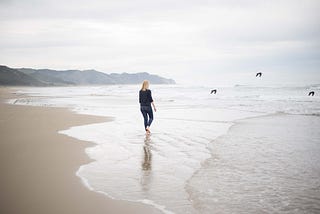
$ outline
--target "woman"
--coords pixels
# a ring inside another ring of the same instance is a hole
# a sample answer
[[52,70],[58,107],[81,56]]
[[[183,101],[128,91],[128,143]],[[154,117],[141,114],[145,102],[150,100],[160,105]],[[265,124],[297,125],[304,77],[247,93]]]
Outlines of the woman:
[[156,108],[152,98],[151,92],[149,89],[149,82],[146,80],[144,80],[142,84],[141,90],[139,92],[139,97],[140,109],[142,113],[144,120],[145,131],[148,133],[150,133],[150,126],[153,120],[153,111],[151,105],[153,106],[155,112],[156,112]]

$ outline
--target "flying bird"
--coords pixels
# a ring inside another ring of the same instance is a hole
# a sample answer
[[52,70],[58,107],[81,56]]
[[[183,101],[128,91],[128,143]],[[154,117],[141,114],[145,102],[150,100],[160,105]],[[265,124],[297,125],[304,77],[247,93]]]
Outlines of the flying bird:
[[261,77],[262,76],[262,72],[258,72],[256,75],[256,77]]
[[314,91],[310,91],[312,92],[309,92],[308,96],[314,96],[315,92]]
[[217,90],[215,89],[210,91],[212,92],[210,94],[214,93],[215,95],[217,92]]

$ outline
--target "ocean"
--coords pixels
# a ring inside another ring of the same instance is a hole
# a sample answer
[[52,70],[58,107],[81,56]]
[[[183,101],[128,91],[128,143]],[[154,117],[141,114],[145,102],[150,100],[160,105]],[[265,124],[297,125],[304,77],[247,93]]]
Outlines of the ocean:
[[[166,213],[283,213],[320,213],[320,207],[320,85],[302,86],[275,86],[265,87],[240,85],[217,88],[217,94],[210,94],[211,88],[180,85],[151,85],[152,94],[158,111],[154,115],[154,121],[151,127],[151,135],[145,135],[142,116],[139,109],[138,96],[140,85],[114,85],[104,86],[21,88],[17,92],[21,97],[8,102],[17,105],[29,105],[53,107],[67,107],[80,114],[104,116],[114,118],[110,122],[74,127],[58,132],[78,139],[95,142],[95,146],[85,149],[88,156],[94,160],[90,164],[80,166],[77,175],[89,189],[116,199],[139,202],[152,205]],[[315,97],[307,96],[310,90],[316,91]]]

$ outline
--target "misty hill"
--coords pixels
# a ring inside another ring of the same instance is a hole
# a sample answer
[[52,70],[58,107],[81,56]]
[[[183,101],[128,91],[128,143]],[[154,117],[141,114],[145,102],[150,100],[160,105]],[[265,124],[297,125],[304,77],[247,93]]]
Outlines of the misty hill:
[[48,69],[35,69],[27,68],[15,69],[4,66],[0,66],[0,85],[19,85],[42,86],[51,86],[74,85],[97,85],[120,84],[137,84],[142,82],[143,80],[148,79],[151,83],[156,84],[175,84],[174,80],[161,77],[156,75],[152,75],[148,73],[140,73],[130,74],[126,73],[118,74],[114,73],[110,74],[103,73],[95,70],[86,70],[82,71],[78,70],[66,70],[60,71]]
[[5,66],[1,66],[0,64],[0,85],[12,85],[16,86],[20,85],[31,86],[46,86],[47,84],[41,81],[15,69],[10,68]]
[[156,75],[152,75],[148,73],[144,72],[142,73],[137,73],[133,74],[125,73],[119,74],[115,73],[111,73],[110,76],[111,78],[119,84],[130,84],[141,83],[142,81],[147,79],[148,80],[153,84],[175,84],[175,81],[171,79],[167,79]]
[[59,71],[47,69],[41,69],[37,70],[33,69],[18,69],[18,70],[35,78],[49,84],[62,85],[93,85],[114,84],[118,84],[112,80],[109,76],[109,75],[104,73],[93,70],[79,71],[81,70],[69,70]]

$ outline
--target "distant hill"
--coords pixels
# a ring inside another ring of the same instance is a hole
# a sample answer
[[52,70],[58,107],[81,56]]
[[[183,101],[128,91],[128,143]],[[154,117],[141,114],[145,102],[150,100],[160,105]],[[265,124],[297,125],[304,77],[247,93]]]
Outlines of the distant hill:
[[118,74],[116,73],[108,74],[104,73],[94,70],[62,70],[62,71],[47,69],[37,69],[25,68],[15,69],[0,65],[0,85],[15,85],[38,86],[52,86],[75,85],[99,85],[122,84],[137,84],[142,82],[143,80],[148,79],[151,83],[156,84],[175,84],[174,80],[161,77],[156,75],[152,75],[148,73],[137,73],[133,74],[125,73]]
[[0,85],[11,85],[16,86],[20,85],[27,86],[46,86],[47,84],[33,77],[26,74],[15,69],[10,68],[5,66],[1,66],[0,64]]
[[152,75],[148,73],[144,72],[145,73],[134,73],[136,74],[123,73],[119,74],[115,73],[111,73],[110,76],[113,80],[119,84],[130,84],[141,83],[142,81],[147,79],[148,80],[152,83],[155,84],[175,84],[175,81],[171,79],[167,79],[156,75]]
[[41,81],[45,82],[49,84],[62,85],[93,85],[114,84],[118,84],[112,80],[109,76],[109,75],[104,73],[93,70],[79,71],[81,70],[69,70],[59,71],[47,69],[37,69],[39,70],[31,69],[26,69],[22,68],[24,69],[16,69],[35,78]]

